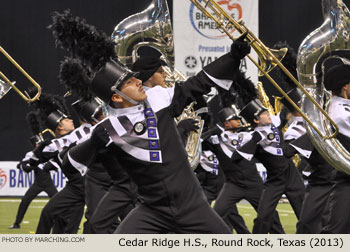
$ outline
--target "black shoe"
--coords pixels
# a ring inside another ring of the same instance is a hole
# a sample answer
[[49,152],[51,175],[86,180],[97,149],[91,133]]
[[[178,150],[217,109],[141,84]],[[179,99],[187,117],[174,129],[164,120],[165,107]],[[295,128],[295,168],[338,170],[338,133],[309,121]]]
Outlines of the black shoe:
[[15,223],[8,228],[10,229],[20,229],[20,224]]

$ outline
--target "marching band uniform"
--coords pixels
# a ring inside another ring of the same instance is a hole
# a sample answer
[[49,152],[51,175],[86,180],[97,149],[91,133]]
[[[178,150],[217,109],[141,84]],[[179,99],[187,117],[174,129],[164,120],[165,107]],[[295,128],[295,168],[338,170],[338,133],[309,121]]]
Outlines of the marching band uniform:
[[[44,136],[40,134],[43,132],[42,129],[47,128],[55,132],[56,136],[60,136],[70,131],[74,128],[73,122],[62,112],[67,112],[67,109],[63,98],[58,96],[42,93],[39,100],[31,104],[30,108],[31,108],[33,115],[29,118],[32,125],[35,121],[38,126],[37,135],[31,139],[36,141],[35,144],[36,148],[33,150],[33,154],[27,156],[28,160],[29,161],[25,161],[31,166],[36,166],[39,168],[43,169],[43,171],[47,173],[51,170],[56,170],[58,166],[56,162],[50,162],[42,156],[43,151],[47,146],[50,142],[49,139],[44,141]],[[57,224],[54,230],[55,231],[63,229],[63,226],[61,225],[63,222],[61,218],[57,218],[56,223]],[[28,94],[30,97],[31,90],[28,90]],[[27,168],[27,165],[21,167]]]
[[[214,209],[229,225],[241,227],[245,226],[243,218],[237,219],[238,223],[237,224],[233,222],[229,223],[228,217],[231,211],[231,207],[243,199],[245,199],[257,210],[263,187],[263,182],[261,177],[258,173],[255,162],[242,159],[237,162],[232,162],[231,158],[236,149],[248,142],[251,138],[251,134],[248,132],[234,132],[224,129],[217,125],[220,130],[215,136],[211,136],[208,140],[211,144],[214,152],[218,158],[225,175],[226,180],[223,187],[220,192],[215,204]],[[223,117],[222,122],[237,118],[235,111],[230,107],[222,109],[219,113],[219,117]],[[275,210],[274,215],[274,224],[271,229],[270,233],[285,233],[280,222],[278,214]],[[247,228],[245,229],[236,229],[237,233],[250,233]]]
[[[267,172],[267,176],[258,209],[258,215],[254,222],[253,233],[267,233],[271,229],[273,216],[272,213],[275,209],[281,196],[285,193],[289,200],[298,219],[299,218],[305,190],[304,185],[298,172],[293,163],[288,159],[283,156],[283,135],[281,131],[284,125],[284,121],[285,115],[282,110],[279,116],[272,116],[273,124],[262,126],[255,128],[250,141],[238,148],[233,156],[233,160],[238,160],[242,158],[250,160],[254,157],[262,163],[266,168]],[[260,104],[253,100],[241,111],[241,115],[250,121],[261,113],[266,110]]]
[[[103,233],[108,231],[103,230],[99,224],[100,216],[105,222],[102,226],[107,228],[106,230],[110,229],[120,215],[126,214],[125,208],[129,205],[129,201],[133,203],[135,197],[134,194],[133,184],[125,172],[116,172],[108,167],[113,164],[106,164],[106,160],[109,156],[99,154],[94,162],[87,168],[77,170],[85,177],[85,199],[86,207],[85,216],[86,220],[84,227],[83,233],[94,233],[99,232]],[[78,100],[71,105],[79,117],[80,121],[94,125],[103,119],[105,115],[103,111],[101,102],[88,91],[89,79],[86,74],[86,70],[78,59],[70,57],[61,62],[59,77],[61,83],[65,85],[68,90],[75,95],[79,96]],[[107,195],[120,196],[116,199],[113,199],[115,203],[111,212],[106,212],[112,208],[105,208],[107,207],[97,208],[101,199],[108,202],[109,197],[103,197],[109,190],[114,192]],[[90,132],[75,143],[77,144],[90,136]],[[66,152],[61,154],[64,156]],[[124,200],[119,200],[120,197]]]
[[102,157],[98,157],[96,162],[90,166],[86,173],[85,178],[84,184],[85,192],[85,200],[86,208],[85,215],[86,221],[84,225],[83,233],[91,233],[91,227],[90,221],[100,201],[103,197],[109,190],[112,185],[112,180],[110,176],[107,172],[101,160],[98,160]]
[[38,166],[31,166],[29,163],[30,158],[35,154],[31,151],[25,154],[25,158],[16,166],[20,169],[26,172],[30,172],[34,169],[35,181],[26,192],[22,198],[18,210],[15,222],[10,228],[11,229],[16,228],[20,228],[20,223],[21,223],[28,208],[32,200],[37,197],[37,195],[44,191],[50,198],[58,192],[53,182],[49,171],[42,170],[42,165],[37,167]]
[[320,233],[321,230],[324,225],[324,216],[332,184],[331,184],[333,177],[333,167],[328,164],[313,146],[305,129],[302,117],[294,117],[294,121],[290,126],[285,133],[285,137],[289,140],[284,149],[284,155],[287,157],[291,157],[297,153],[303,157],[303,159],[307,159],[308,164],[311,166],[311,173],[307,178],[307,187],[301,211],[299,220],[297,224],[297,233],[310,234]]
[[[65,222],[67,225],[64,231],[66,233],[77,233],[81,219],[83,215],[85,203],[84,182],[84,177],[76,169],[60,166],[64,174],[68,180],[65,187],[50,200],[43,209],[40,218],[37,228],[36,233],[41,234],[50,233],[51,229],[54,225],[54,221],[57,216],[63,216],[67,217],[67,215],[72,216],[69,219],[65,218]],[[62,137],[52,140],[51,144],[45,147],[42,153],[42,158],[50,159],[54,158],[60,163],[59,153],[74,144],[80,139],[84,138],[90,131],[91,125],[87,124],[83,124],[78,128]]]
[[[294,114],[291,120],[293,120],[292,121],[288,127],[284,134],[284,140],[286,144],[284,145],[288,146],[289,143],[294,140],[306,133],[306,130],[304,124],[303,118],[300,116],[294,116]],[[309,175],[310,170],[310,166],[306,158],[301,155],[298,155],[300,159],[299,163],[297,164],[296,165],[298,170],[302,176],[303,179],[305,180]]]
[[[55,132],[63,127],[64,129],[64,135],[60,134],[60,137],[53,140],[41,150],[34,151],[37,158],[42,161],[48,161],[43,169],[52,169],[52,160],[59,165],[62,171],[68,180],[65,187],[50,200],[43,209],[39,221],[36,232],[39,233],[50,233],[52,228],[54,227],[54,232],[63,233],[77,233],[84,210],[85,201],[84,196],[84,177],[75,169],[60,166],[63,154],[70,147],[90,133],[91,124],[82,124],[79,128],[75,129],[71,119],[67,126],[63,123],[69,117],[64,112],[64,107],[54,109],[47,117],[46,124],[48,128]],[[56,228],[57,219],[60,219],[64,217],[64,222],[59,221],[60,227]],[[54,105],[58,103],[51,100],[47,103]],[[64,98],[60,98],[62,104],[65,104]]]
[[202,143],[202,151],[199,163],[195,171],[195,173],[208,200],[208,203],[211,204],[215,200],[223,185],[224,178],[223,173],[219,166],[219,162],[216,157],[214,153],[208,149],[205,148]]
[[[329,207],[330,205],[328,220],[321,233],[340,233],[344,234],[345,233],[350,234],[350,219],[348,214],[349,212],[350,199],[349,195],[350,185],[350,176],[340,171],[336,171],[335,174],[334,181],[332,189],[330,196],[330,200]],[[350,140],[349,136],[350,116],[350,100],[335,96],[334,95],[329,111],[329,115],[339,127],[339,132],[337,137],[344,147],[350,152]]]
[[[89,87],[91,92],[108,104],[115,106],[114,115],[100,122],[93,132],[91,138],[70,149],[64,160],[63,165],[72,165],[80,169],[87,168],[94,160],[97,153],[106,149],[112,151],[121,167],[125,169],[137,186],[142,202],[132,210],[117,228],[116,233],[230,233],[229,229],[224,222],[208,204],[198,182],[190,168],[186,153],[180,138],[173,118],[179,116],[187,105],[209,91],[216,84],[227,90],[231,87],[233,78],[233,70],[238,68],[241,60],[250,50],[249,44],[241,40],[237,40],[232,44],[230,53],[226,54],[204,68],[201,72],[182,83],[170,88],[155,87],[144,92],[137,74],[127,69],[121,63],[111,60],[114,56],[114,44],[104,33],[87,24],[82,19],[73,17],[68,10],[62,14],[58,13],[53,16],[53,23],[51,27],[57,43],[70,52],[74,51],[76,56],[91,69],[93,78]],[[71,33],[72,28],[82,32]]]
[[[91,233],[91,228],[90,221],[93,214],[99,202],[112,185],[112,181],[111,177],[106,170],[104,166],[100,156],[98,156],[96,160],[89,168],[84,175],[84,191],[86,208],[85,213],[85,219],[83,231],[84,234]],[[80,121],[87,123],[91,127],[89,132],[84,135],[84,138],[80,138],[76,143],[77,144],[88,136],[90,135],[92,129],[91,125],[98,123],[104,116],[101,103],[95,98],[90,98],[90,99],[82,97],[72,104],[72,107],[75,111],[79,117]],[[61,68],[59,76],[62,82],[68,86],[69,81],[64,78],[63,71],[69,67],[70,59],[66,58],[64,62],[61,64]],[[87,91],[84,96],[88,96]],[[70,90],[75,93],[75,90]],[[77,81],[75,79],[75,86]]]
[[[189,166],[186,153],[179,138],[173,118],[179,115],[188,104],[196,97],[210,91],[212,84],[211,80],[222,85],[227,89],[230,85],[230,81],[219,80],[208,74],[219,66],[223,67],[234,66],[235,60],[228,54],[206,67],[205,72],[201,72],[196,76],[189,79],[183,84],[176,85],[172,88],[165,89],[157,87],[147,90],[147,103],[115,110],[117,116],[111,117],[105,120],[96,127],[91,139],[71,149],[68,155],[76,162],[83,162],[82,157],[87,155],[80,151],[85,147],[93,148],[96,143],[113,150],[121,166],[126,168],[128,173],[138,186],[143,202],[133,210],[120,225],[117,230],[118,233],[160,233],[173,231],[181,233],[195,233],[199,232],[230,233],[228,228],[209,206],[199,184]],[[169,132],[176,132],[170,135]]]
[[[333,91],[333,97],[329,109],[329,114],[330,116],[338,126],[339,130],[337,137],[339,141],[347,151],[350,151],[350,140],[349,136],[350,116],[350,93],[349,89],[350,75],[349,76],[350,65],[341,64],[332,66],[325,74],[324,83],[326,89]],[[333,187],[330,195],[329,214],[326,226],[322,229],[321,233],[346,233],[350,233],[350,219],[349,215],[350,199],[349,195],[350,185],[350,175],[337,170],[335,174]]]
[[[27,152],[24,158],[17,166],[17,168],[23,171],[28,173],[34,170],[35,180],[22,198],[18,210],[15,223],[8,228],[13,229],[20,228],[20,223],[21,223],[28,208],[31,202],[37,195],[43,191],[47,193],[50,198],[57,193],[57,190],[48,171],[42,171],[43,164],[35,164],[35,162],[32,162],[32,158],[35,156],[32,150],[31,152]],[[34,148],[46,141],[49,141],[49,135],[42,135],[44,128],[41,122],[39,115],[35,109],[30,109],[30,112],[26,115],[26,119],[34,135],[30,139],[31,144]],[[32,89],[30,89],[26,91],[30,97]]]

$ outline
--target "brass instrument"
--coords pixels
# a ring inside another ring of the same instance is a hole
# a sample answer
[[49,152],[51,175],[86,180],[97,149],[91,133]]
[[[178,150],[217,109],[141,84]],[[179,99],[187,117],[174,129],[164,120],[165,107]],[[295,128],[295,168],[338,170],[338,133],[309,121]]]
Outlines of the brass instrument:
[[[258,81],[257,84],[258,93],[259,99],[262,103],[268,110],[271,115],[276,115],[280,112],[283,107],[283,105],[280,101],[281,98],[279,97],[274,97],[275,101],[274,106],[271,105],[269,98],[266,93],[264,88],[262,82]],[[298,168],[300,164],[301,160],[299,154],[295,154],[292,158],[292,160],[296,168]],[[288,122],[282,129],[282,132],[285,133],[289,126],[290,126]]]
[[[326,60],[337,55],[337,50],[350,50],[350,38],[349,34],[350,28],[350,12],[342,0],[321,0],[324,20],[322,25],[308,35],[304,40],[299,47],[297,58],[297,66],[298,78],[305,88],[313,97],[318,103],[327,106],[330,101],[331,95],[324,89],[322,77],[322,71],[317,67],[322,65]],[[313,128],[306,124],[307,132],[312,142],[315,147],[327,162],[333,166],[337,170],[350,174],[350,154],[337,139],[333,138],[329,139],[324,139],[314,132]],[[329,134],[333,131],[332,126],[308,99],[303,98],[301,104],[303,110],[318,127],[323,134]],[[327,101],[324,103],[324,98]]]
[[164,56],[164,60],[170,68],[174,68],[174,50],[172,28],[168,6],[166,0],[152,0],[152,3],[142,12],[131,15],[120,22],[115,28],[111,36],[116,45],[115,48],[119,61],[128,66],[129,66],[136,61],[138,57],[137,52],[140,47],[150,47],[160,52]]
[[274,109],[271,104],[263,86],[262,82],[258,81],[257,83],[258,95],[259,100],[262,102],[263,106],[267,108],[269,113],[272,115],[274,115],[276,114]]
[[280,112],[284,106],[282,102],[281,101],[282,97],[274,96],[273,95],[274,101],[274,110],[277,115]]
[[[49,139],[56,138],[55,134],[51,129],[47,128],[37,134],[30,137],[30,139],[31,143],[37,147],[39,144],[43,142],[47,139]],[[48,132],[51,136],[44,137],[46,136],[44,134]]]
[[199,129],[195,132],[190,132],[186,143],[185,149],[188,155],[188,159],[192,169],[194,171],[197,167],[200,161],[201,154],[202,150],[201,145],[201,138],[200,138],[203,130],[204,124],[204,120],[202,120],[200,116],[195,113],[193,106],[196,104],[193,101],[190,105],[185,108],[183,112],[175,121],[178,123],[182,120],[189,119],[193,119],[198,121],[198,125]]
[[0,70],[0,77],[4,80],[3,82],[0,78],[0,100],[12,87],[26,102],[30,103],[40,98],[41,92],[41,88],[39,84],[18,64],[0,45],[0,52],[18,69],[33,85],[37,88],[37,92],[35,96],[33,98],[29,97],[28,97],[24,94],[15,86],[15,82],[11,82]]
[[[208,17],[215,21],[219,30],[229,36],[231,40],[235,40],[230,31],[235,29],[244,36],[250,42],[251,46],[257,53],[259,58],[260,64],[253,59],[250,55],[246,55],[259,70],[259,74],[260,76],[264,75],[286,99],[313,129],[315,131],[324,139],[330,139],[335,137],[338,132],[338,127],[334,122],[317,102],[283,65],[280,61],[282,60],[286,53],[286,47],[279,50],[273,50],[265,46],[246,26],[242,20],[237,21],[220,7],[214,0],[190,0],[194,5]],[[304,94],[332,125],[335,129],[335,132],[327,134],[323,134],[309,117],[304,113],[301,110],[283,90],[268,73],[270,71],[277,66],[287,75]]]
[[162,67],[166,74],[166,78],[165,81],[167,87],[172,87],[175,83],[180,82],[182,82],[186,80],[188,78],[183,73],[174,68],[173,71],[170,67],[166,66],[162,66]]
[[[174,49],[172,28],[168,6],[166,0],[152,0],[152,3],[142,12],[131,15],[120,22],[115,28],[111,36],[116,45],[115,49],[118,59],[124,64],[129,66],[135,62],[139,56],[136,52],[142,47],[150,47],[161,53],[161,59],[165,61],[168,66],[162,66],[167,75],[166,80],[167,86],[171,87],[177,82],[185,81],[188,78],[174,68]],[[192,102],[176,120],[176,124],[181,120],[190,118],[198,120],[199,132],[190,132],[185,149],[188,154],[188,159],[193,171],[196,168],[200,160],[201,152],[201,147],[200,136],[204,125],[204,121],[199,119],[201,118],[193,112],[193,104]],[[106,106],[103,106],[106,111]]]
[[39,133],[38,134],[39,138],[40,136],[41,141],[44,141],[44,134],[48,132],[50,134],[55,138],[56,138],[56,135],[55,134],[51,129],[47,128],[45,129]]

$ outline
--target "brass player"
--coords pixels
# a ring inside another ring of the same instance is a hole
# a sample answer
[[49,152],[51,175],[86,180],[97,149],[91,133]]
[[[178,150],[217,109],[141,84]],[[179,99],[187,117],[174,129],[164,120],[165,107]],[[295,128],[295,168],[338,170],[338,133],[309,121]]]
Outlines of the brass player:
[[[186,233],[231,233],[223,221],[208,204],[198,182],[189,166],[186,153],[179,138],[173,118],[179,115],[187,105],[198,97],[210,91],[211,86],[220,85],[228,90],[232,83],[232,69],[238,67],[241,58],[245,56],[249,48],[248,43],[239,41],[233,44],[231,52],[223,56],[208,66],[196,76],[191,78],[181,85],[166,89],[159,87],[152,88],[145,92],[141,81],[136,78],[137,74],[130,71],[120,64],[111,60],[112,54],[105,53],[98,55],[97,48],[89,48],[80,37],[76,38],[77,34],[72,34],[60,42],[63,47],[74,44],[65,41],[74,39],[78,42],[74,48],[77,56],[94,70],[95,74],[90,87],[92,92],[114,108],[115,115],[104,120],[96,127],[90,139],[70,149],[69,154],[70,160],[65,158],[65,163],[87,165],[94,160],[94,153],[107,150],[117,158],[117,162],[125,169],[137,185],[142,201],[122,222],[118,228],[116,233],[163,233],[167,232]],[[96,30],[92,35],[96,37]]]

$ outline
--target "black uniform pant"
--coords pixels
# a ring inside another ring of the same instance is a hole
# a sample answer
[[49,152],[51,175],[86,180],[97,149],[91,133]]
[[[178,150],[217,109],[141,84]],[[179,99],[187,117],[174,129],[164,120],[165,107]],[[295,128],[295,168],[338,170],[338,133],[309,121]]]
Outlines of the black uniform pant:
[[[144,204],[140,204],[133,209],[118,227],[115,233],[120,234],[145,234],[184,233],[182,234],[191,233],[195,234],[202,233],[233,234],[225,223],[209,205],[208,203],[203,201],[203,204],[199,205],[191,210],[177,216],[173,216],[172,207],[166,206],[153,206],[151,207]],[[191,204],[189,201],[185,203]]]
[[[253,207],[257,211],[261,195],[263,188],[263,183],[253,183],[249,184],[245,187],[240,186],[230,182],[226,182],[223,187],[216,201],[214,208],[217,213],[225,220],[227,224],[235,229],[237,233],[250,233],[248,229],[245,224],[244,220],[239,214],[237,210],[236,203],[243,199],[247,200]],[[280,221],[277,211],[273,211],[273,224],[270,233],[285,233]]]
[[206,196],[208,200],[209,204],[211,204],[211,202],[215,200],[221,189],[224,183],[225,179],[225,178],[221,170],[220,170],[218,175],[213,174],[205,170],[199,165],[197,169],[195,171],[196,176],[200,183],[202,189]]
[[250,232],[248,228],[245,223],[244,219],[242,217],[239,213],[236,204],[235,204],[231,206],[231,208],[230,212],[228,215],[224,220],[226,223],[230,228],[230,230],[235,230],[237,234],[249,234]]
[[85,202],[84,195],[84,188],[83,183],[79,189],[79,186],[73,185],[68,182],[62,190],[56,194],[50,200],[43,209],[40,217],[36,232],[38,234],[49,234],[54,225],[57,218],[64,218],[66,225],[64,229],[64,233],[77,233],[81,219],[83,215]]
[[350,234],[350,180],[343,180],[339,181],[335,181],[335,184],[333,185],[329,200],[329,214],[328,218],[327,223],[323,229],[322,229],[321,233],[330,234]]
[[85,215],[86,221],[84,224],[84,229],[82,233],[87,234],[91,233],[90,226],[90,221],[92,216],[95,211],[97,206],[102,198],[107,193],[109,189],[109,185],[108,185],[104,182],[100,182],[94,178],[92,178],[88,173],[85,177],[85,196],[86,208]]
[[303,203],[299,220],[297,224],[297,232],[295,233],[302,234],[316,234],[320,233],[322,228],[324,224],[323,222],[323,218],[331,190],[332,187],[331,184],[317,185],[312,185],[308,184]]
[[263,234],[268,233],[271,229],[273,222],[274,214],[273,214],[282,195],[285,193],[292,207],[297,218],[299,219],[301,211],[302,205],[303,200],[305,192],[305,187],[299,173],[294,165],[289,165],[287,169],[283,173],[276,177],[272,180],[270,180],[268,175],[267,180],[264,184],[264,188],[260,200],[258,208],[258,214],[256,219],[254,220],[253,233],[258,233]]
[[107,193],[103,196],[95,210],[91,218],[90,223],[90,229],[91,233],[98,234],[111,234],[116,230],[118,222],[118,217],[122,220],[126,217],[129,212],[134,208],[137,199],[137,195],[136,190],[128,192],[124,190],[119,188],[118,185],[113,185]]
[[15,223],[19,224],[21,223],[28,208],[33,199],[37,197],[37,195],[44,191],[45,192],[47,193],[50,198],[58,192],[56,187],[55,186],[52,181],[49,183],[44,187],[43,187],[36,182],[36,179],[35,181],[26,192],[24,196],[22,197],[21,202],[18,209],[16,218]]

